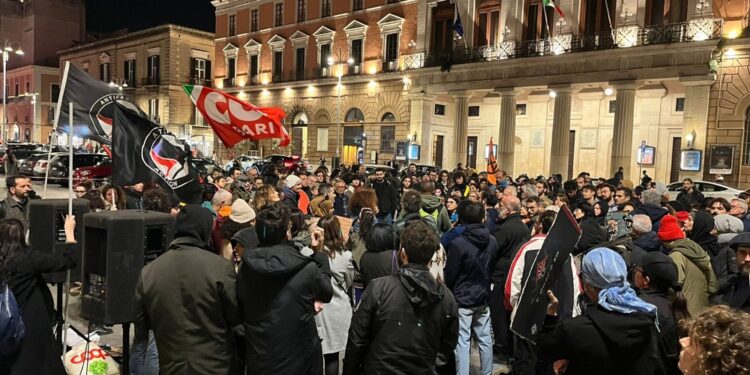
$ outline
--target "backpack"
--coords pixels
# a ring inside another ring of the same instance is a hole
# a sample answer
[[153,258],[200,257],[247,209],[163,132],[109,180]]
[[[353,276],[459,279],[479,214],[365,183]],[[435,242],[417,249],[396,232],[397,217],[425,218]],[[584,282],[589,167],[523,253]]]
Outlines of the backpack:
[[420,207],[420,209],[419,213],[420,217],[424,218],[428,216],[432,217],[435,223],[439,222],[438,221],[439,216],[441,209],[442,211],[443,204],[439,204],[433,211],[429,212]]
[[13,354],[19,347],[25,335],[25,326],[22,319],[19,307],[13,294],[5,282],[4,288],[0,290],[0,356],[8,356]]

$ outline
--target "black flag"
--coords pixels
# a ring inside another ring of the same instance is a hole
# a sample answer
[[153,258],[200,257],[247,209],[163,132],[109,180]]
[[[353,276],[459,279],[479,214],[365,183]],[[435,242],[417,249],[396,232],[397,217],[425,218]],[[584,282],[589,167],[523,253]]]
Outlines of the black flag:
[[200,203],[200,188],[195,171],[190,167],[190,155],[189,148],[165,128],[154,123],[118,101],[113,107],[114,111],[112,141],[112,184],[117,185],[131,185],[142,182],[157,182],[168,191],[172,191],[183,203]]
[[146,116],[135,104],[129,101],[119,88],[94,78],[67,61],[62,84],[62,92],[59,97],[56,115],[57,130],[69,134],[69,123],[68,108],[70,102],[74,103],[73,126],[73,132],[75,136],[85,139],[91,139],[106,145],[111,144],[111,140],[114,111],[114,103],[119,102],[131,109]]
[[548,303],[547,292],[563,272],[563,268],[568,260],[582,233],[573,215],[566,206],[562,206],[530,268],[531,274],[527,277],[522,289],[520,297],[517,303],[517,308],[510,329],[520,337],[535,343],[545,319]]

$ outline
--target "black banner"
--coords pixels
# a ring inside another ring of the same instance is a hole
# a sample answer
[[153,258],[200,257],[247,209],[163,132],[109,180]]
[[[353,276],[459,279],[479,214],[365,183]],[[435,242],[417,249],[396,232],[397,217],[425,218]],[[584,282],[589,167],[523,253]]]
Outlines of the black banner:
[[58,131],[69,134],[69,103],[73,102],[73,135],[85,139],[91,139],[106,145],[111,144],[112,129],[114,112],[114,103],[118,102],[139,113],[146,116],[142,111],[123,94],[120,88],[94,78],[67,61],[67,74],[64,82],[62,82],[63,92],[58,102],[59,116],[57,126]]
[[581,230],[572,214],[566,206],[562,206],[530,269],[532,273],[527,277],[523,286],[511,328],[514,333],[521,337],[534,343],[540,332],[545,318],[548,304],[547,292],[563,272],[564,267],[581,235]]
[[183,203],[200,203],[200,186],[197,180],[197,174],[190,166],[190,148],[164,128],[148,120],[118,101],[114,106],[112,156],[112,181],[114,185],[126,186],[144,182],[157,182],[168,191],[172,191]]

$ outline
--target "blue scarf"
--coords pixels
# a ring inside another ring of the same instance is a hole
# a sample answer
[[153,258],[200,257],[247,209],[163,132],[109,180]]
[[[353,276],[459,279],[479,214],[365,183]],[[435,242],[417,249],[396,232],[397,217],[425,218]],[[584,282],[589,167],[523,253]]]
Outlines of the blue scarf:
[[626,314],[638,312],[656,315],[656,309],[654,305],[645,302],[639,298],[626,280],[627,276],[627,269],[623,258],[615,252],[607,248],[596,248],[585,255],[582,262],[582,277],[585,283],[601,289],[598,295],[599,299],[598,304],[606,310]]

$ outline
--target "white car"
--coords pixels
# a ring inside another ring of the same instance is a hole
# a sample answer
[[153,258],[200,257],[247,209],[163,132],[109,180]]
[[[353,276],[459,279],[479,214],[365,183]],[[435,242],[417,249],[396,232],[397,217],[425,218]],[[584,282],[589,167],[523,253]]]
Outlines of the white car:
[[[728,186],[713,182],[707,181],[694,181],[694,187],[704,195],[704,197],[717,198],[723,198],[730,200],[738,196],[742,191]],[[673,182],[667,186],[667,190],[670,200],[676,200],[677,196],[682,190],[682,182]]]
[[[36,177],[44,177],[49,163],[49,161],[46,156],[41,159],[37,161],[33,169],[34,175]],[[52,152],[51,155],[50,160],[56,156],[60,155],[65,153],[57,152]]]
[[256,162],[262,160],[260,157],[254,156],[241,155],[227,162],[224,167],[225,171],[229,172],[234,165],[234,160],[239,160],[240,164],[242,167],[243,171],[246,171],[254,166]]

